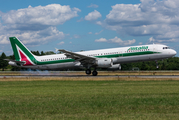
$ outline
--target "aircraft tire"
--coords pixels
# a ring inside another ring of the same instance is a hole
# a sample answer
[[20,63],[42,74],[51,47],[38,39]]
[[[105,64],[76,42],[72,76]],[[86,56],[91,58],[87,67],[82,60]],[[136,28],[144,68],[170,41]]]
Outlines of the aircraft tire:
[[91,74],[91,70],[89,69],[88,69],[85,71],[87,75],[90,75]]
[[93,71],[92,74],[93,76],[97,76],[98,74],[98,72],[97,71]]

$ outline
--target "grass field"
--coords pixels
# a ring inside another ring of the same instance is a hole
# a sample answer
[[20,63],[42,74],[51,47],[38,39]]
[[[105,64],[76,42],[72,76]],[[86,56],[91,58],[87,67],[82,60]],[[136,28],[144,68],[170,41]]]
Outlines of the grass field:
[[127,81],[123,80],[117,81],[118,80],[104,81],[73,81],[69,80],[65,81],[61,80],[52,80],[50,81],[0,81],[0,119],[14,119],[41,119],[45,120],[54,119],[82,119],[86,120],[87,119],[91,120],[98,119],[113,119],[111,120],[127,119],[125,120],[132,119],[137,120],[141,119],[158,120],[179,119],[179,81],[166,80],[158,81]]

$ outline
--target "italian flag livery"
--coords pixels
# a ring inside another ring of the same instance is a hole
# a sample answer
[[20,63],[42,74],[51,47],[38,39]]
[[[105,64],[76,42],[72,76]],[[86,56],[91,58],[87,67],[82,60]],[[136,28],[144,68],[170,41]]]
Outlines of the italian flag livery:
[[35,69],[50,70],[54,69],[56,70],[74,68],[82,68],[86,69],[86,74],[91,74],[91,68],[94,68],[94,71],[92,73],[95,77],[98,73],[96,72],[97,68],[104,68],[113,70],[118,69],[118,71],[121,67],[120,64],[123,63],[154,60],[163,59],[171,57],[175,55],[176,55],[176,51],[172,49],[165,45],[156,44],[146,45],[135,46],[106,49],[94,50],[79,52],[72,52],[65,50],[61,49],[57,49],[62,52],[64,53],[62,54],[48,55],[43,56],[39,56],[33,55],[30,51],[18,38],[14,37],[9,37],[11,44],[15,56],[15,60],[13,60],[5,59],[10,62],[9,63],[10,65],[27,68]]
[[16,61],[20,61],[24,62],[23,66],[30,66],[35,65],[34,61],[36,61],[36,60],[33,54],[26,48],[24,44],[15,37],[10,37],[10,40],[11,44],[15,57]]

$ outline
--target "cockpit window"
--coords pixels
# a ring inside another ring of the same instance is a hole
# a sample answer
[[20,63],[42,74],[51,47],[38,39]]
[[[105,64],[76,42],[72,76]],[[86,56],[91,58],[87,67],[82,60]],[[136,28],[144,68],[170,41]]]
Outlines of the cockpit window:
[[163,47],[163,49],[171,49],[168,47]]

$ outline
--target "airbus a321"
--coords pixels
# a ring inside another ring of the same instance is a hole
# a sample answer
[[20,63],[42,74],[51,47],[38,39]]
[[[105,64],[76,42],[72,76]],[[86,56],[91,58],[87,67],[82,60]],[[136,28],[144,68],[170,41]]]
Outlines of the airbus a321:
[[[63,54],[47,55],[41,56],[37,56],[31,53],[31,52],[18,38],[14,37],[9,37],[13,51],[14,52],[15,60],[11,60],[7,59],[5,60],[9,61],[9,65],[20,67],[33,69],[48,70],[57,70],[61,69],[78,68],[84,68],[87,75],[89,75],[92,73],[93,76],[96,76],[98,74],[97,69],[100,68],[104,68],[113,70],[117,69],[121,69],[120,63],[124,63],[143,61],[147,61],[163,59],[172,57],[172,56],[176,55],[176,51],[172,49],[165,45],[157,44],[143,45],[137,46],[123,47],[107,49],[94,50],[79,52],[73,52],[62,49],[57,50],[63,52]],[[94,68],[93,72],[91,72],[91,68]]]

